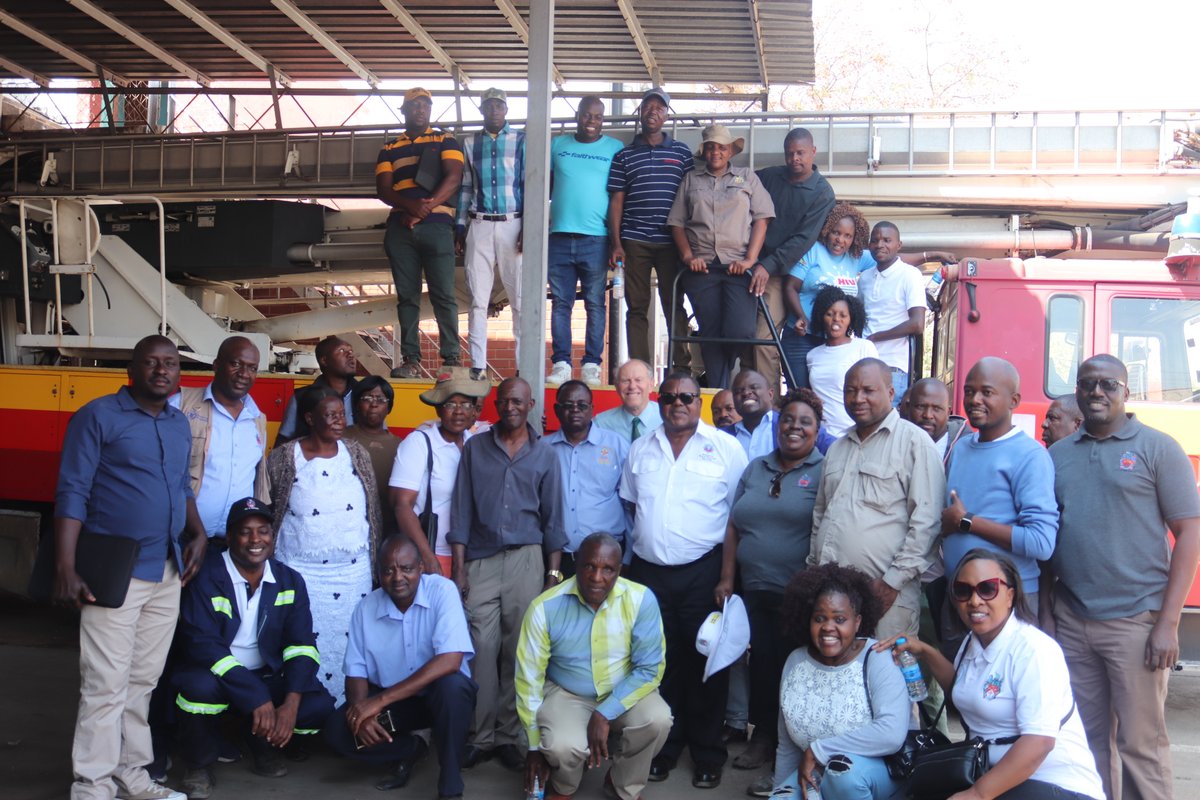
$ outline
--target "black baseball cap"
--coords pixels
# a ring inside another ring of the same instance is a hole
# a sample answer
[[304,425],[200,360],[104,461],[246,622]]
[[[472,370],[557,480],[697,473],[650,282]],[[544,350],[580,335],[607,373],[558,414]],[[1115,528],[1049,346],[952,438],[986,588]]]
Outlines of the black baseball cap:
[[235,502],[231,507],[227,518],[226,527],[227,533],[231,531],[245,519],[252,516],[260,516],[265,518],[269,521],[273,521],[273,512],[270,505],[251,497],[246,497]]

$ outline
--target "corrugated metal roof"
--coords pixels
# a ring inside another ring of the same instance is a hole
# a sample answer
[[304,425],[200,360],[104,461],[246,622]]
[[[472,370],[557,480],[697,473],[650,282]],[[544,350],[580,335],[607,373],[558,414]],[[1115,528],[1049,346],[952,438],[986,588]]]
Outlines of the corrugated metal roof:
[[[198,15],[215,24],[292,80],[354,80],[356,73],[288,15],[282,6],[293,5],[376,78],[414,80],[450,77],[444,64],[388,8],[385,0],[123,0],[0,0],[0,78],[18,77],[13,67],[52,78],[96,79],[92,61],[118,77],[139,80],[187,80],[179,62],[209,81],[264,80],[264,71],[196,21]],[[566,80],[652,81],[648,64],[656,64],[664,82],[764,84],[758,47],[770,84],[812,82],[814,75],[810,0],[560,0],[556,4],[554,65]],[[509,5],[528,23],[528,3],[524,0],[426,0],[397,3],[471,80],[518,79],[526,76],[527,47],[501,7]],[[122,23],[179,61],[171,65],[119,32]],[[633,31],[640,30],[649,51],[648,58],[638,48]],[[118,22],[116,31],[102,21],[105,16]]]

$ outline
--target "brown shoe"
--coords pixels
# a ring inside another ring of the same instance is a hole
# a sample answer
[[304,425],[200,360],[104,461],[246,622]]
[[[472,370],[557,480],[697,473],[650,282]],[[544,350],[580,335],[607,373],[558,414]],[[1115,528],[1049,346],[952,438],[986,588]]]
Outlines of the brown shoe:
[[405,363],[391,370],[390,377],[400,379],[413,379],[423,377],[421,367],[419,361],[406,361]]
[[768,741],[765,736],[760,738],[756,729],[756,734],[744,751],[732,760],[732,765],[735,769],[742,770],[757,769],[770,762],[774,757],[776,749],[773,742]]

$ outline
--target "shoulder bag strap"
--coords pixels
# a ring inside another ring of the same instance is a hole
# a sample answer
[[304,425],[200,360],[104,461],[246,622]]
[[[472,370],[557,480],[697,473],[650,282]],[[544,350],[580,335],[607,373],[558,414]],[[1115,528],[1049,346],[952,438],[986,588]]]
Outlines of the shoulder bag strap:
[[427,446],[426,475],[426,495],[424,507],[419,516],[419,521],[429,540],[431,550],[435,547],[437,534],[436,530],[431,530],[432,508],[432,475],[433,463],[432,442],[426,431],[418,431],[425,438]]

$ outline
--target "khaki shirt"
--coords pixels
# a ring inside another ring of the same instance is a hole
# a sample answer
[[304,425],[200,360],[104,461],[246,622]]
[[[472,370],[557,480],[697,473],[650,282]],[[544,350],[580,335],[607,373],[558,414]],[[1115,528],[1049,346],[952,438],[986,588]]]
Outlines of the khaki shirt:
[[896,605],[919,610],[919,577],[934,559],[945,495],[945,478],[938,449],[925,431],[901,419],[893,408],[875,432],[861,441],[855,428],[833,444],[827,453],[813,513],[813,543],[808,562],[813,565],[834,562],[859,569],[874,579],[881,579],[900,593]]
[[721,176],[710,175],[705,164],[701,163],[684,176],[667,219],[667,226],[683,228],[694,256],[710,262],[717,258],[724,265],[745,258],[749,242],[752,223],[758,219],[774,219],[775,211],[771,197],[756,174],[747,167],[731,167]]

